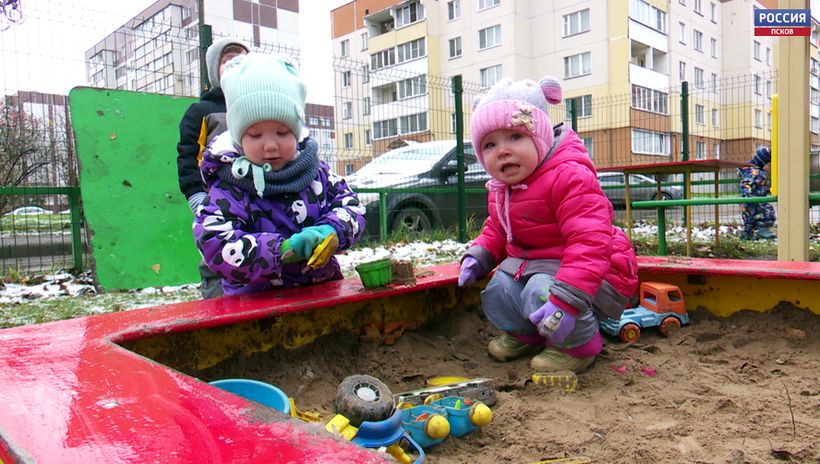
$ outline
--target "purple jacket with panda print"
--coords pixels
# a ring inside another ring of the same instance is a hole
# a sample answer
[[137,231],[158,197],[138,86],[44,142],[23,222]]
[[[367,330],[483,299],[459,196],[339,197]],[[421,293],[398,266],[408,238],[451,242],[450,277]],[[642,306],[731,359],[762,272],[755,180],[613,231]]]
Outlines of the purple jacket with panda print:
[[282,242],[305,227],[328,224],[335,229],[339,239],[339,250],[348,249],[360,238],[365,229],[364,208],[353,191],[349,189],[344,179],[333,172],[326,163],[319,161],[319,168],[315,177],[308,187],[297,193],[282,193],[260,197],[256,193],[220,179],[216,173],[222,167],[242,156],[241,149],[232,142],[229,133],[225,132],[216,138],[203,154],[201,171],[208,189],[208,196],[196,212],[193,227],[196,244],[208,266],[222,277],[222,285],[225,295],[243,294],[276,288],[310,284],[342,278],[339,263],[334,257],[322,269],[314,270],[307,268],[305,262],[282,264],[279,250]]

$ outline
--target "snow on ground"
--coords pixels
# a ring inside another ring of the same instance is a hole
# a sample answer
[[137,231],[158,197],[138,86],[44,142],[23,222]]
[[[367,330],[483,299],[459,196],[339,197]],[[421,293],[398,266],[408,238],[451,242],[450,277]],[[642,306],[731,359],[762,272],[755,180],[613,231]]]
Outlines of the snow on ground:
[[[355,267],[359,264],[384,258],[412,261],[418,267],[457,261],[467,248],[467,244],[462,244],[452,240],[419,242],[392,245],[388,247],[360,248],[336,256],[346,277],[356,276]],[[85,276],[75,277],[65,272],[61,272],[37,278],[36,283],[23,284],[7,283],[4,288],[0,287],[0,305],[21,303],[36,300],[97,295],[90,277]],[[128,304],[126,309],[135,309],[141,307],[173,303],[192,299],[179,294],[190,293],[199,283],[192,283],[184,285],[148,288],[132,292],[134,304]],[[110,311],[99,307],[89,306],[86,311],[93,313]]]

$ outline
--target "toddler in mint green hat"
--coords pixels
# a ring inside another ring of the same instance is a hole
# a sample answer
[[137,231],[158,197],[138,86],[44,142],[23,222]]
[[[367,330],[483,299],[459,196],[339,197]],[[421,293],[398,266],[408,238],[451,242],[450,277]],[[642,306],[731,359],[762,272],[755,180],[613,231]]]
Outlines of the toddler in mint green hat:
[[365,209],[343,179],[317,157],[317,144],[304,126],[306,87],[293,63],[286,57],[254,53],[235,57],[226,64],[220,81],[226,98],[228,131],[217,137],[204,153],[201,171],[209,190],[207,199],[196,212],[194,235],[198,247],[209,267],[221,276],[224,293],[228,295],[301,285],[342,278],[338,262],[332,257],[325,261],[307,263],[320,243],[338,241],[338,249],[344,250],[353,245],[363,234]]

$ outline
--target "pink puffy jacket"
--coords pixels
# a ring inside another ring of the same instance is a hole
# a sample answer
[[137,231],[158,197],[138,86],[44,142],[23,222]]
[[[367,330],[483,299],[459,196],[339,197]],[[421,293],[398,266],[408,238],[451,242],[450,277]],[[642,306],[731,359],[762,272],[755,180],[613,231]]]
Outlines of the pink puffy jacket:
[[[564,287],[565,292],[551,292],[554,296],[573,295],[579,291],[593,298],[604,279],[622,296],[631,297],[637,286],[637,263],[630,241],[622,231],[613,225],[614,211],[598,182],[595,169],[581,140],[571,129],[563,128],[563,134],[555,140],[558,145],[538,169],[521,183],[527,187],[515,186],[499,190],[491,189],[488,199],[489,215],[483,230],[473,243],[473,247],[482,247],[491,254],[496,264],[508,257],[523,259],[522,270],[530,260],[560,260],[560,265],[556,274],[556,287]],[[509,195],[509,231],[511,239],[499,220],[499,210],[504,213],[503,206],[498,209],[496,202],[504,203],[504,195]],[[582,311],[587,310],[571,298],[560,298]]]

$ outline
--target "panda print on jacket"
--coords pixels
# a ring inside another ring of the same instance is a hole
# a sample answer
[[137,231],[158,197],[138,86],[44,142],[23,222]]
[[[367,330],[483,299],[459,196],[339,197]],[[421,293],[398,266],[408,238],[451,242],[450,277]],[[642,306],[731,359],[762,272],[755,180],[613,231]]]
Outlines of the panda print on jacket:
[[279,287],[290,287],[343,278],[337,261],[334,257],[322,268],[315,270],[305,268],[305,263],[281,264],[279,249],[283,241],[306,227],[326,224],[334,227],[339,239],[339,250],[347,249],[360,239],[365,229],[364,208],[342,177],[334,173],[326,163],[320,161],[316,176],[302,191],[259,196],[253,191],[246,191],[240,186],[222,179],[217,174],[220,167],[230,164],[240,156],[237,148],[226,144],[220,135],[204,153],[201,171],[209,190],[203,205],[197,209],[193,229],[196,244],[209,267],[221,276],[225,295],[248,293]]

